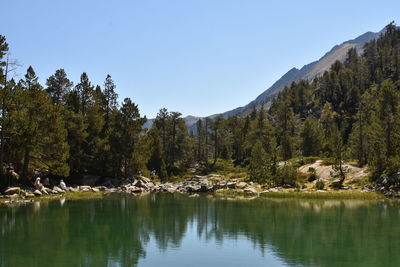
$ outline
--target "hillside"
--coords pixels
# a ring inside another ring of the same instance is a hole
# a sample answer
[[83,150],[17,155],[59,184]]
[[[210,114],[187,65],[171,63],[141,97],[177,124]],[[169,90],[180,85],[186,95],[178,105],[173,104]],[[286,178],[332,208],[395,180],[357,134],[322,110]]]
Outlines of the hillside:
[[[219,115],[221,115],[225,118],[232,116],[240,116],[242,117],[250,114],[254,106],[258,109],[263,105],[265,109],[268,109],[271,103],[272,99],[276,97],[279,92],[283,90],[284,87],[289,85],[293,82],[301,80],[311,81],[316,77],[321,76],[324,72],[328,70],[333,63],[338,60],[343,62],[346,56],[347,51],[351,48],[355,47],[360,54],[364,45],[364,44],[371,40],[378,38],[382,31],[378,32],[367,32],[354,39],[346,41],[334,47],[318,60],[305,65],[299,69],[294,67],[286,73],[271,86],[249,103],[247,105],[230,110],[223,113],[210,115],[209,118],[214,118]],[[187,116],[183,118],[190,132],[196,132],[196,122],[203,117]],[[153,119],[149,119],[144,126],[144,128],[150,128],[154,120]]]

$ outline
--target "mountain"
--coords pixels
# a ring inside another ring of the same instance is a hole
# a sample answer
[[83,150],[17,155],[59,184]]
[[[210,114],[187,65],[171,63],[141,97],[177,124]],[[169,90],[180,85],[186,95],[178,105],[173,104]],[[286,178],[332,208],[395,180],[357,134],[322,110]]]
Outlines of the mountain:
[[[344,61],[346,57],[347,51],[351,48],[356,48],[359,53],[361,54],[364,44],[379,37],[382,31],[378,32],[367,32],[352,40],[347,41],[335,46],[328,52],[318,60],[303,66],[301,69],[293,68],[286,73],[270,87],[260,94],[257,98],[246,105],[226,112],[209,116],[212,119],[219,115],[221,115],[226,118],[230,116],[245,116],[249,114],[254,107],[259,108],[264,104],[264,108],[268,109],[272,101],[285,86],[289,86],[293,82],[303,80],[311,81],[315,78],[321,75],[326,71],[330,69],[331,65],[337,60]],[[202,117],[188,116],[183,118],[190,132],[196,133],[196,123],[199,119],[203,119]],[[150,128],[154,120],[152,118],[146,123],[145,128]]]
[[289,86],[293,82],[303,80],[311,81],[315,78],[321,75],[326,71],[330,69],[331,65],[337,60],[344,61],[346,57],[347,51],[351,48],[356,48],[359,53],[361,54],[364,44],[374,39],[378,38],[381,32],[376,33],[374,32],[368,32],[352,40],[347,41],[335,46],[320,59],[303,66],[301,69],[293,68],[285,74],[270,87],[257,97],[257,98],[246,105],[223,113],[210,116],[211,118],[221,114],[224,117],[235,116],[233,115],[242,116],[246,116],[252,111],[253,107],[259,108],[262,104],[267,109],[270,105],[272,100],[285,86]]

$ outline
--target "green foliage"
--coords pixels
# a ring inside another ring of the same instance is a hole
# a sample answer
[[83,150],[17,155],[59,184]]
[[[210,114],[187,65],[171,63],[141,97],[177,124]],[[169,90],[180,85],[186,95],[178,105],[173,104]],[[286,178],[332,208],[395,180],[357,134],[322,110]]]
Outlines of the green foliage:
[[307,157],[312,156],[318,156],[320,152],[321,148],[322,138],[322,132],[319,125],[317,120],[312,117],[307,117],[307,118],[304,122],[302,129],[300,133],[302,154]]
[[[116,177],[131,176],[140,171],[145,173],[154,170],[161,179],[183,173],[189,168],[213,171],[237,172],[247,168],[251,179],[263,183],[294,186],[302,183],[305,178],[298,174],[297,168],[319,157],[325,158],[323,165],[333,165],[337,175],[343,181],[346,173],[343,162],[349,158],[358,160],[360,166],[368,164],[374,180],[386,175],[396,176],[400,169],[400,116],[399,112],[400,96],[400,71],[398,60],[400,53],[400,29],[390,23],[381,37],[366,44],[362,56],[354,49],[350,49],[344,62],[335,62],[329,71],[311,81],[297,81],[284,88],[272,102],[269,110],[264,110],[265,105],[255,106],[248,116],[242,117],[234,116],[227,118],[220,116],[199,120],[195,131],[189,134],[181,114],[163,109],[159,111],[152,127],[147,131],[141,130],[146,118],[141,117],[137,105],[128,98],[119,106],[116,85],[109,74],[106,78],[103,87],[92,85],[87,74],[82,72],[79,82],[73,87],[64,70],[60,69],[46,80],[47,89],[43,89],[32,67],[28,68],[26,75],[18,82],[6,79],[5,70],[8,47],[4,37],[0,35],[0,70],[1,106],[0,159],[15,168],[24,180],[32,175],[35,169],[48,169],[52,175],[79,177],[87,173]],[[279,160],[287,163],[281,168],[277,168]],[[317,178],[314,173],[309,173],[309,180]]]
[[307,180],[310,182],[312,182],[318,179],[318,176],[316,172],[315,168],[311,167],[309,167],[308,171]]
[[185,123],[181,117],[181,113],[177,112],[169,112],[164,108],[159,111],[155,120],[152,128],[156,129],[156,133],[160,137],[163,161],[166,166],[167,171],[168,175],[172,175],[177,174],[177,166],[174,165],[179,162],[184,161],[184,157],[187,156],[186,151],[191,147],[188,138],[188,132]]
[[288,162],[294,167],[298,168],[302,166],[307,164],[311,164],[315,162],[315,161],[319,159],[319,157],[296,157],[286,161]]
[[53,103],[58,104],[64,101],[65,95],[67,95],[70,91],[73,84],[67,77],[66,72],[62,69],[58,69],[60,70],[56,70],[55,74],[49,77],[46,82],[47,87],[46,90],[52,99]]
[[317,190],[323,190],[325,186],[325,184],[323,180],[320,179],[319,178],[315,184],[316,191]]
[[275,179],[275,183],[278,185],[289,185],[295,187],[297,183],[298,185],[300,182],[300,184],[304,182],[304,177],[298,172],[297,168],[296,168],[290,164],[283,164],[285,165],[279,168],[278,169],[277,174]]
[[268,179],[270,174],[269,175],[268,164],[268,160],[267,155],[261,144],[261,142],[257,142],[254,146],[252,150],[249,167],[249,171],[251,179],[257,182],[261,183],[265,183]]

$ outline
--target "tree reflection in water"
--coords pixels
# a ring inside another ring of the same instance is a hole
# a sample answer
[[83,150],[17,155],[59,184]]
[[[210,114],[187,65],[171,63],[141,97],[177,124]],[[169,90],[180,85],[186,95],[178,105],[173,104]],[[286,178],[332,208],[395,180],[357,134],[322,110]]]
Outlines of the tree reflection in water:
[[[260,199],[249,201],[231,201],[203,196],[192,198],[180,195],[158,194],[139,197],[127,196],[112,196],[99,200],[36,202],[32,204],[7,207],[0,207],[0,266],[87,266],[136,266],[140,258],[146,258],[146,248],[150,239],[154,239],[159,249],[166,251],[173,247],[179,249],[189,227],[195,226],[198,240],[223,243],[243,239],[257,247],[255,254],[272,253],[287,265],[318,266],[393,266],[400,262],[400,254],[396,252],[400,249],[399,205],[395,202],[384,201],[376,202],[369,201],[303,200],[272,200]],[[248,255],[249,266],[254,255]],[[156,250],[147,253],[158,253]]]

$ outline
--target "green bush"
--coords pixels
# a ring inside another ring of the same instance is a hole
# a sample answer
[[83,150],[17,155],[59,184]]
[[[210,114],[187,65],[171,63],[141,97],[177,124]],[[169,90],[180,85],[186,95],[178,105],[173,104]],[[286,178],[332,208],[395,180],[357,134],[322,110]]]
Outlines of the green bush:
[[317,190],[323,190],[325,186],[325,184],[323,180],[320,179],[316,182],[315,187]]
[[307,180],[310,182],[312,182],[318,179],[318,176],[316,172],[316,169],[312,167],[309,167],[308,171]]
[[326,158],[324,159],[323,160],[322,165],[326,166],[333,165],[336,163],[335,158]]
[[275,181],[277,185],[289,185],[294,187],[297,183],[301,184],[304,180],[304,176],[302,176],[294,166],[290,164],[285,164],[284,166],[278,169]]

